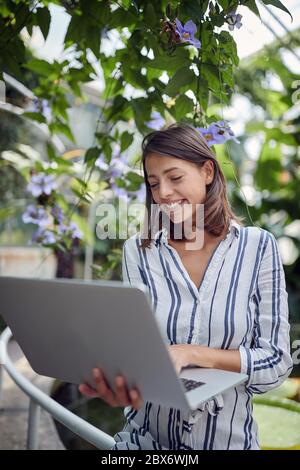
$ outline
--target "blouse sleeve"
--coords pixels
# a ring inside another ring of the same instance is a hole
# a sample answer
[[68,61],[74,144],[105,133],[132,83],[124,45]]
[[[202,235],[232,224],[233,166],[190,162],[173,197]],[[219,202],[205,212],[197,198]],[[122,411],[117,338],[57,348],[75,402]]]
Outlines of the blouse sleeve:
[[291,371],[293,366],[290,350],[288,313],[288,295],[286,289],[285,277],[276,239],[269,231],[267,235],[258,275],[257,286],[256,292],[254,298],[256,305],[256,313],[254,325],[253,338],[251,347],[241,346],[239,349],[241,357],[241,372],[246,373],[249,377],[247,385],[250,391],[254,393],[263,393],[278,386],[287,378]]
[[137,239],[133,238],[126,240],[123,246],[122,261],[122,274],[123,282],[129,283],[136,286],[140,284],[148,285],[147,284],[144,273],[140,265],[140,261],[137,244]]

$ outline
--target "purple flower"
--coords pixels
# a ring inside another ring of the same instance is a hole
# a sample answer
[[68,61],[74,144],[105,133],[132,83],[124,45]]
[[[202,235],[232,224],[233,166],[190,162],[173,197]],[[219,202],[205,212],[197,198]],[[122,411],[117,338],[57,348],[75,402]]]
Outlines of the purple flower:
[[121,154],[121,148],[119,144],[115,144],[112,153],[112,160],[110,161],[120,161],[125,165],[127,165],[128,161],[124,154]]
[[208,129],[202,128],[197,128],[199,131],[207,141],[208,145],[211,146],[217,144],[221,144],[225,142],[225,141],[224,137],[220,134],[219,135],[218,128],[215,126],[211,125]]
[[57,205],[53,207],[52,206],[51,213],[55,220],[56,221],[60,224],[61,224],[64,218],[64,215],[62,210],[60,206]]
[[123,199],[127,202],[128,202],[130,198],[128,192],[123,188],[121,188],[114,183],[112,183],[111,188],[116,196]]
[[46,230],[40,227],[33,235],[32,240],[33,242],[42,243],[40,244],[50,245],[56,243],[56,239],[54,234],[52,231],[48,230]]
[[111,177],[111,181],[113,181],[114,178],[120,178],[124,173],[124,166],[123,162],[119,159],[112,159],[111,162],[110,166],[109,171]]
[[138,200],[138,201],[142,203],[145,202],[146,196],[146,188],[145,183],[142,183],[142,184],[139,189],[139,190],[134,193],[134,195]]
[[107,171],[109,167],[109,165],[105,162],[105,158],[103,154],[101,154],[97,159],[95,162],[95,166],[99,168],[101,170]]
[[72,239],[78,238],[76,239],[82,239],[82,233],[78,228],[77,224],[75,222],[71,221],[69,224],[69,225],[64,224],[60,224],[58,227],[58,232],[60,235],[64,235],[71,236]]
[[29,111],[36,112],[40,112],[40,107],[39,100],[36,96],[32,101],[30,105],[28,106],[27,110]]
[[42,113],[48,122],[51,121],[52,117],[52,111],[50,106],[49,105],[49,101],[45,99],[40,99],[36,97],[35,97],[28,108],[26,109],[29,111],[40,113]]
[[238,139],[235,137],[233,132],[229,125],[224,121],[217,121],[219,122],[212,123],[207,129],[203,128],[197,128],[198,131],[204,136],[207,141],[208,145],[211,146],[217,144],[222,144],[228,140],[233,140],[237,143],[240,143]]
[[37,197],[41,195],[42,194],[50,195],[53,190],[57,188],[57,185],[54,179],[53,175],[47,175],[43,173],[38,173],[40,174],[33,175],[31,179],[31,180],[27,186],[27,190],[35,197]]
[[123,163],[124,169],[127,165],[128,167],[128,157],[123,154],[121,156],[119,152],[117,160],[121,161],[122,165]]
[[225,21],[227,22],[229,26],[228,27],[230,31],[234,30],[234,27],[240,29],[242,25],[241,20],[243,15],[237,14],[233,11],[232,11],[225,17]]
[[146,126],[154,130],[159,130],[164,126],[165,122],[164,118],[163,118],[159,112],[155,111],[154,110],[151,114],[151,120],[147,122],[146,121]]
[[126,173],[128,162],[126,157],[120,153],[120,147],[117,143],[113,148],[112,156],[108,170],[110,178],[110,183],[114,183],[114,178],[120,178]]
[[114,157],[113,157],[110,163],[109,172],[112,179],[115,178],[119,178],[124,174],[127,164],[126,166],[126,162],[125,157],[120,156],[116,156]]
[[27,206],[26,210],[22,215],[22,219],[25,224],[31,223],[41,226],[39,227],[44,227],[50,223],[50,219],[48,214],[47,213],[44,208],[39,207],[35,206],[31,204]]
[[52,111],[48,101],[49,100],[43,99],[41,101],[41,111],[44,116],[45,117],[47,122],[50,122],[52,119]]
[[201,48],[201,42],[197,39],[194,36],[197,31],[197,28],[195,23],[191,20],[187,21],[184,26],[183,26],[181,22],[176,17],[176,32],[179,36],[182,42],[186,42],[196,47],[197,48]]

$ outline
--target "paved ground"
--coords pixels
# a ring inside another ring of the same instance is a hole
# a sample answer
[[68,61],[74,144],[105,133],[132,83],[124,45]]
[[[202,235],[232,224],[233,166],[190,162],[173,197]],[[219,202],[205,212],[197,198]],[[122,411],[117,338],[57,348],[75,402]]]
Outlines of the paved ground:
[[[17,450],[26,448],[27,426],[29,399],[14,383],[6,373],[4,373],[4,381],[3,398],[0,404],[0,450]],[[31,368],[16,343],[12,341],[9,346],[9,355],[14,360],[17,370],[29,379],[37,386],[48,394],[53,380],[44,377],[38,376]],[[64,450],[64,447],[59,438],[52,419],[47,413],[42,410],[41,415],[39,431],[39,448],[42,450]]]

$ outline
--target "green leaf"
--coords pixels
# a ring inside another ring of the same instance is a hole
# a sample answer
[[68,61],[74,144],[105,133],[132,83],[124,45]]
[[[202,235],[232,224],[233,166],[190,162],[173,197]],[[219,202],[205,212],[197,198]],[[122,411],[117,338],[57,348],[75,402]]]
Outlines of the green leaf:
[[65,37],[64,42],[74,44],[72,43],[76,42],[80,43],[81,38],[85,36],[81,35],[85,32],[83,26],[85,25],[83,24],[81,16],[75,15],[73,15],[69,24]]
[[248,0],[246,4],[244,5],[247,7],[256,15],[261,19],[260,13],[256,4],[256,1],[254,0]]
[[183,67],[178,70],[177,70],[175,74],[170,80],[165,90],[165,93],[170,96],[173,96],[180,92],[180,88],[181,88],[193,82],[195,75],[193,71],[192,70],[185,67]]
[[275,147],[269,145],[269,142],[266,142],[263,146],[258,162],[254,178],[256,184],[258,189],[262,190],[267,189],[272,192],[273,191],[277,191],[281,188],[280,179],[280,175],[282,170],[281,157],[281,153],[280,144],[277,143]]
[[138,128],[142,133],[146,126],[145,127],[145,122],[149,121],[150,120],[151,108],[151,104],[147,99],[143,98],[138,98],[136,99],[132,99],[130,103],[131,103],[133,109],[135,121]]
[[[31,13],[31,9],[29,5],[29,2],[18,2],[19,4],[18,8],[16,9],[16,13],[13,18],[14,18],[14,30],[16,34],[20,31],[23,26],[31,22],[32,20],[30,13]],[[6,2],[9,3],[11,2]]]
[[126,11],[127,9],[128,11],[129,6],[130,8],[131,1],[129,0],[122,0],[122,5]]
[[69,84],[74,94],[79,97],[82,97],[82,94],[80,86],[77,80],[69,80]]
[[33,28],[34,25],[29,23],[30,24],[26,25],[27,30],[29,35],[32,36]]
[[218,2],[224,10],[227,9],[230,3],[230,0],[218,0]]
[[1,207],[0,210],[0,222],[4,221],[8,218],[11,217],[17,213],[18,208],[16,207],[11,206],[9,207]]
[[204,65],[203,65],[201,70],[202,72],[202,76],[204,76],[207,80],[209,88],[213,90],[219,90],[221,86],[219,74],[219,70],[215,65],[211,64],[206,64]]
[[179,68],[186,67],[188,68],[191,63],[189,56],[189,53],[185,47],[178,47],[174,55],[170,56],[165,55],[156,57],[148,62],[147,63],[147,67],[165,71],[169,71],[178,70]]
[[54,147],[52,143],[48,142],[47,141],[46,147],[47,145],[47,153],[50,160],[54,160],[56,157],[56,152]]
[[280,9],[290,15],[292,22],[293,20],[293,18],[290,12],[280,1],[281,0],[262,0],[263,3],[267,5],[270,5],[275,6],[275,7]]
[[110,96],[113,97],[120,93],[122,93],[124,87],[123,84],[123,78],[121,75],[121,77],[116,80],[117,79],[113,79],[111,77],[109,81],[110,83]]
[[45,123],[47,122],[45,117],[40,113],[36,112],[24,112],[22,116],[38,122],[41,123]]
[[0,15],[3,17],[8,17],[10,14],[11,13],[7,5],[1,5],[0,3]]
[[150,27],[154,27],[157,25],[158,21],[157,16],[156,16],[154,7],[152,3],[148,3],[146,6],[144,14],[144,18],[147,23]]
[[87,202],[85,203],[90,204],[92,200],[93,199],[91,195],[87,193],[88,194],[84,194],[80,191],[73,187],[71,189],[74,194],[82,201]]
[[134,183],[138,185],[137,189],[138,189],[140,185],[144,182],[144,178],[140,175],[132,171],[129,171],[126,175],[126,179],[132,183]]
[[218,61],[217,62],[217,63],[221,62],[219,56],[223,58],[224,62],[233,64],[237,66],[239,63],[239,58],[238,56],[236,43],[231,35],[228,31],[222,31],[219,35],[218,41],[219,41]]
[[71,142],[75,143],[75,139],[73,134],[70,128],[67,124],[61,122],[61,121],[55,122],[49,124],[49,129],[54,133],[56,132],[64,134]]
[[55,157],[51,159],[53,160],[57,163],[59,167],[63,167],[63,171],[66,171],[64,167],[71,167],[73,166],[73,162],[62,157],[59,157],[55,156]]
[[139,175],[132,173],[130,174],[137,176],[135,177],[128,178],[129,174],[129,172],[126,176],[127,181],[127,185],[125,187],[126,190],[131,192],[131,191],[135,192],[139,190],[141,186],[141,185],[144,181],[144,178]]
[[190,1],[182,2],[176,2],[175,4],[181,3],[180,4],[180,10],[182,14],[186,15],[187,19],[193,19],[195,23],[197,19],[200,22],[203,18],[208,5],[208,0],[203,0],[199,1],[199,0],[194,1],[188,0]]
[[66,109],[68,107],[68,103],[65,102],[64,99],[58,98],[58,99],[53,101],[52,104],[52,109],[54,116],[56,116],[62,118],[66,121],[68,121],[68,115]]
[[170,109],[171,114],[175,117],[177,121],[181,121],[186,115],[187,114],[193,111],[194,107],[194,105],[193,101],[184,94],[179,96],[179,97],[176,101],[175,106]]
[[88,183],[82,179],[78,177],[75,177],[75,179],[79,184],[79,186],[82,191],[86,191],[87,187],[88,187]]
[[123,72],[124,78],[126,82],[132,84],[134,87],[143,89],[148,88],[147,80],[146,77],[141,74],[140,71],[134,69],[132,61],[129,55],[125,54],[123,58],[124,63],[123,66]]
[[105,157],[106,161],[110,163],[111,162],[112,154],[112,146],[109,140],[107,139],[105,139],[102,144],[102,151]]
[[100,31],[99,27],[91,27],[91,26],[86,28],[86,32],[85,37],[87,47],[89,47],[95,55],[97,57],[98,57],[100,50],[100,42],[101,38]]
[[[207,110],[209,94],[208,83],[206,79],[202,76],[199,81],[199,77],[195,77],[195,79],[193,82],[192,87],[192,91],[193,91],[203,110],[205,111]],[[199,82],[199,87],[198,84],[198,80]]]
[[104,111],[107,121],[109,121],[113,117],[116,119],[119,113],[125,109],[128,105],[129,103],[127,99],[122,96],[118,95],[114,98],[112,105],[108,109]]
[[31,70],[47,77],[49,77],[49,75],[53,73],[53,68],[51,64],[44,60],[36,59],[33,59],[23,66]]
[[127,131],[123,132],[123,133],[121,137],[121,152],[125,151],[131,144],[133,141],[133,134],[132,134]]
[[281,144],[284,144],[292,146],[296,146],[297,144],[294,135],[291,133],[287,133],[283,132],[280,128],[276,127],[272,128],[266,128],[265,122],[258,122],[256,119],[255,121],[251,121],[247,123],[246,128],[246,133],[256,134],[261,131],[265,134],[266,141],[274,140]]
[[40,28],[45,40],[46,40],[48,35],[50,26],[51,18],[50,12],[48,8],[38,8],[36,13],[39,25]]
[[138,15],[134,14],[128,10],[127,11],[122,8],[116,8],[110,15],[110,20],[109,24],[110,28],[127,27],[127,28],[131,25],[136,24],[138,20]]
[[[49,245],[50,248],[56,247],[56,248],[65,253],[68,251],[66,249],[61,243],[57,242],[53,245]],[[48,245],[44,245],[42,246],[46,246]]]
[[21,73],[20,65],[25,63],[25,48],[23,43],[18,37],[13,41],[7,45],[4,45],[1,41],[2,38],[0,36],[0,60],[1,68],[10,73],[17,79],[22,82],[24,78],[22,71]]
[[88,164],[90,166],[92,166],[99,156],[101,152],[100,148],[96,147],[90,147],[85,154],[84,158],[84,162]]

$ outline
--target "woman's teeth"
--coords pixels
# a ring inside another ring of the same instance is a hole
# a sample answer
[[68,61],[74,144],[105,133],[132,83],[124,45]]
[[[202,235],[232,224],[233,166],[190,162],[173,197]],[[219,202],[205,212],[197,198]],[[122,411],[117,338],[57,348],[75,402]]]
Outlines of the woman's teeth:
[[184,199],[179,201],[178,201],[170,203],[171,204],[165,204],[163,205],[169,209],[177,207],[184,204],[187,201]]

